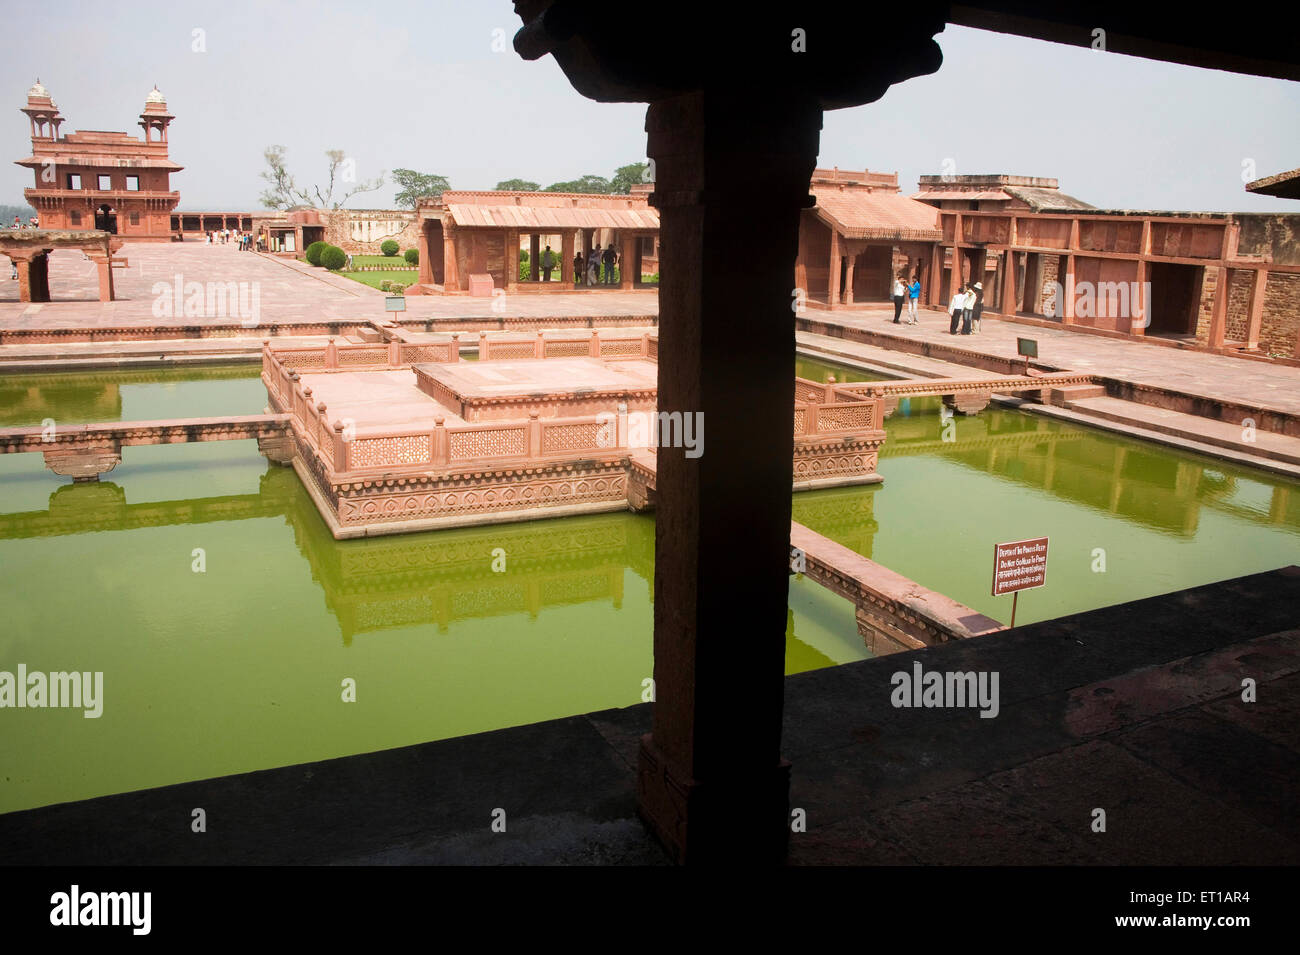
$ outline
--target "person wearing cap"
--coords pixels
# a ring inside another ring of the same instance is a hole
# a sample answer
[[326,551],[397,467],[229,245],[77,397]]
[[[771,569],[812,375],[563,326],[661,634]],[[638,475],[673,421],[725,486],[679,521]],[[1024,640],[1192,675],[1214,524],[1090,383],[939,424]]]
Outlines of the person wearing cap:
[[978,332],[980,329],[980,321],[983,305],[983,293],[982,284],[977,282],[974,286],[976,297],[972,309],[971,317],[972,321],[973,331]]

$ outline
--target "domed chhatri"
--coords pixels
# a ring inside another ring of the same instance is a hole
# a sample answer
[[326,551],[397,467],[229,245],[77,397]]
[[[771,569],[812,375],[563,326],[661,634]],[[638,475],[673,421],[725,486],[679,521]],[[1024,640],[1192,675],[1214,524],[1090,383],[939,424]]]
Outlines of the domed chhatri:
[[160,104],[165,105],[165,98],[156,85],[155,85],[146,98],[146,104]]
[[38,77],[33,86],[28,90],[27,94],[29,98],[50,98],[50,93],[41,83]]

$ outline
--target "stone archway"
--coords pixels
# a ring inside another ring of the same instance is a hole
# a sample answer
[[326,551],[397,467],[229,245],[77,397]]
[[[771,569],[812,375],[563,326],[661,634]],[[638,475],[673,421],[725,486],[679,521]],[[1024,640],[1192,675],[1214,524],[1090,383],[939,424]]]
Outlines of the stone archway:
[[117,225],[117,217],[114,209],[106,203],[96,209],[95,216],[95,229],[105,231],[111,234],[117,234],[118,230]]

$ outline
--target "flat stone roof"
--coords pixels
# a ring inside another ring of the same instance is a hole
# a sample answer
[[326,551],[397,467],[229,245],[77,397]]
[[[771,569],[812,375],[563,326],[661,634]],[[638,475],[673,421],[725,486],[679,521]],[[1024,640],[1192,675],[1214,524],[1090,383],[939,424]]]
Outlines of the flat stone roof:
[[545,394],[566,397],[576,397],[606,393],[657,389],[657,365],[652,361],[633,359],[611,362],[589,357],[478,361],[475,362],[435,363],[415,365],[416,371],[440,383],[459,398],[470,403],[480,400]]
[[417,387],[415,376],[407,369],[385,371],[361,371],[301,375],[303,384],[312,389],[312,403],[326,402],[328,421],[351,419],[356,431],[407,429],[411,430],[434,429],[436,417],[441,416],[448,427],[467,423],[454,411],[445,407]]

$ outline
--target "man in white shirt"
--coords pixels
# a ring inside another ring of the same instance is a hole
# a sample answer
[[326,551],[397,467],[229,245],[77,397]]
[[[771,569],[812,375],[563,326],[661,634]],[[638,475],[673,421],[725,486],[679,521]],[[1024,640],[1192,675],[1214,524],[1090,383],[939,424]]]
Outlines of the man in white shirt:
[[976,293],[973,287],[968,288],[965,294],[963,304],[963,318],[961,334],[966,335],[971,334],[972,311],[974,307],[976,299]]
[[959,326],[965,299],[965,287],[961,286],[954,294],[951,299],[949,308],[950,314],[950,334],[954,335],[958,334]]

